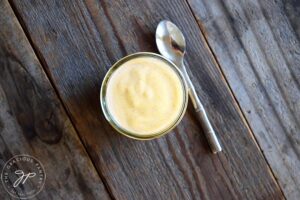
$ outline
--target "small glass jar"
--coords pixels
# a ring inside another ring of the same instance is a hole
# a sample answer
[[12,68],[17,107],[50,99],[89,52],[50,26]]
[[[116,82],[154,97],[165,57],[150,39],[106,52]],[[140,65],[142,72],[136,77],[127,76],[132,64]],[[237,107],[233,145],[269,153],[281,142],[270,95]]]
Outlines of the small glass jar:
[[[101,88],[100,95],[100,99],[102,110],[106,119],[111,125],[112,127],[120,133],[130,138],[141,140],[147,140],[157,138],[171,131],[181,120],[186,110],[188,101],[188,90],[183,76],[181,72],[174,63],[173,63],[162,56],[158,54],[149,52],[138,52],[124,57],[115,63],[109,70],[105,76]],[[106,100],[107,88],[108,83],[112,74],[124,63],[132,59],[138,58],[139,57],[153,57],[159,59],[164,62],[173,69],[177,76],[178,76],[183,88],[183,102],[181,107],[181,111],[176,120],[168,127],[164,130],[157,132],[151,134],[143,135],[137,133],[131,132],[125,129],[120,125],[116,121],[109,111]]]

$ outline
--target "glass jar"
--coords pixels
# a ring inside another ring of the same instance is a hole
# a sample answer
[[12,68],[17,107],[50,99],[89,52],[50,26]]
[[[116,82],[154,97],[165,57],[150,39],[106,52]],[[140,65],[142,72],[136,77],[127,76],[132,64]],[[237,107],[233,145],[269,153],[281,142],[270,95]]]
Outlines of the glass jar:
[[[100,97],[100,101],[103,113],[106,119],[111,125],[112,127],[120,133],[130,138],[141,140],[147,140],[157,138],[171,131],[181,120],[186,110],[188,101],[188,90],[183,76],[180,71],[175,64],[158,54],[149,52],[140,52],[131,54],[121,59],[114,64],[109,70],[105,76],[101,86]],[[179,79],[181,83],[183,91],[183,99],[180,113],[177,118],[170,126],[163,130],[158,132],[150,133],[152,134],[143,135],[129,131],[125,129],[117,122],[109,111],[106,100],[107,88],[108,83],[113,73],[124,63],[132,59],[138,58],[139,57],[153,57],[160,60],[164,62],[175,72]]]

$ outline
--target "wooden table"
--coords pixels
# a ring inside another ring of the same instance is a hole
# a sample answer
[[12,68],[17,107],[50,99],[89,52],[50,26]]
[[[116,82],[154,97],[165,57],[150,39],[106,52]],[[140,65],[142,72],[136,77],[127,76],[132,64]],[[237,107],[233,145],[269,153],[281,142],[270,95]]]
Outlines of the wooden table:
[[[240,199],[300,199],[300,5],[298,0],[176,0],[171,1],[149,0],[74,0],[70,1],[56,0],[39,1],[35,0],[0,0],[0,170],[11,157],[20,154],[27,154],[39,159],[44,166],[47,177],[44,189],[33,199],[138,199]],[[182,121],[172,132],[161,138],[149,141],[136,141],[117,134],[104,118],[99,105],[99,90],[103,77],[111,65],[123,56],[140,51],[157,52],[154,35],[158,21],[168,18],[182,29],[187,39],[186,65],[192,80],[224,148],[223,152],[216,155],[211,153],[203,133],[190,104]],[[0,200],[13,198],[3,188],[0,183]]]

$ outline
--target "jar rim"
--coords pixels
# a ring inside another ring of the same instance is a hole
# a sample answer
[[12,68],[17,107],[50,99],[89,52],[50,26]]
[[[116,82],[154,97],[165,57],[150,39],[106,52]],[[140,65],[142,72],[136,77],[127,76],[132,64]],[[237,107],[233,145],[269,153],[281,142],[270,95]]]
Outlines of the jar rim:
[[[115,63],[111,67],[106,74],[102,82],[100,92],[100,102],[103,113],[106,119],[114,129],[123,135],[133,139],[142,140],[148,140],[160,137],[171,131],[180,122],[183,117],[187,107],[188,99],[188,91],[186,83],[184,78],[181,72],[175,64],[166,58],[158,54],[150,52],[138,52],[126,56],[122,58]],[[132,59],[139,57],[145,57],[143,56],[158,58],[166,63],[172,68],[179,78],[183,89],[183,104],[180,113],[174,122],[168,127],[163,130],[149,134],[142,135],[129,131],[125,129],[114,120],[113,115],[109,111],[106,101],[106,93],[108,82],[113,73],[124,63]]]

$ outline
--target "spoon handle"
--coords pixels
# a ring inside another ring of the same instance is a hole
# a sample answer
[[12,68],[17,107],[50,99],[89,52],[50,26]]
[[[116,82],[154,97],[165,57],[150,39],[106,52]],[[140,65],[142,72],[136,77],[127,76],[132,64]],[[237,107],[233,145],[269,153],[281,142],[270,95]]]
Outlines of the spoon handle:
[[182,71],[186,81],[188,88],[189,95],[194,107],[198,118],[204,131],[206,137],[208,141],[210,147],[213,153],[216,153],[222,151],[222,148],[219,141],[211,124],[208,118],[205,110],[200,100],[188,75],[186,71],[186,69],[184,65],[182,67]]

